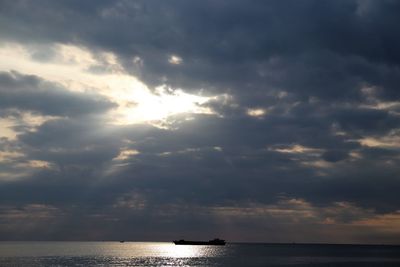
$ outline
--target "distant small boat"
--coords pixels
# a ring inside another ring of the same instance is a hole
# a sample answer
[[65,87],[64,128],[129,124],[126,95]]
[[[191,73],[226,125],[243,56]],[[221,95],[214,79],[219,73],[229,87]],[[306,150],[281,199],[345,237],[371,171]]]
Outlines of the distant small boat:
[[122,243],[126,242],[123,240],[118,241],[121,243]]
[[182,240],[175,240],[172,242],[176,245],[224,245],[226,244],[225,240],[222,240],[217,238],[212,240],[206,241],[196,241]]

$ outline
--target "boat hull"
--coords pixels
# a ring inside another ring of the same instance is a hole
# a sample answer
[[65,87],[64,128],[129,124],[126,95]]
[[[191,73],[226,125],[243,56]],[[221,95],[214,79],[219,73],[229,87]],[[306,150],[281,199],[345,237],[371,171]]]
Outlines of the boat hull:
[[175,240],[177,241],[173,241],[175,245],[217,245],[222,246],[226,244],[226,242],[222,240],[214,241],[213,240],[209,241],[193,241],[179,240]]

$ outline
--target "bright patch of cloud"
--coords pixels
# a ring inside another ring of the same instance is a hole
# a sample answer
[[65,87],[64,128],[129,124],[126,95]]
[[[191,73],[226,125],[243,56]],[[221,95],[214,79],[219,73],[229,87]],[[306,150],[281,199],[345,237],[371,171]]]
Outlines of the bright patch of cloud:
[[393,148],[399,149],[400,147],[400,139],[399,132],[400,131],[397,130],[393,131],[388,135],[380,137],[365,137],[359,140],[359,141],[363,146],[372,147]]
[[15,139],[16,137],[16,132],[11,128],[14,126],[14,122],[12,120],[5,118],[0,118],[0,138],[3,137],[9,139]]
[[323,150],[309,147],[307,147],[297,144],[294,145],[285,147],[277,148],[273,148],[269,149],[271,150],[282,153],[291,153],[295,154],[300,153],[300,154],[305,153],[319,154],[319,153],[323,152]]
[[1,151],[0,149],[0,163],[9,162],[17,158],[19,158],[23,156],[25,154],[19,153],[21,152],[11,151]]
[[255,108],[257,109],[248,109],[247,112],[248,115],[254,117],[262,117],[266,114],[266,110],[259,108]]
[[176,55],[171,55],[168,59],[168,61],[169,63],[174,65],[178,65],[182,64],[183,60],[182,58]]
[[18,133],[15,128],[19,126],[23,126],[33,130],[35,127],[40,125],[45,122],[57,118],[53,116],[45,116],[37,114],[30,112],[18,112],[18,118],[11,116],[0,118],[0,138],[4,137],[10,140],[15,140]]
[[25,168],[37,168],[41,169],[42,168],[47,168],[45,169],[51,168],[51,163],[47,162],[48,161],[36,160],[29,160],[28,162],[24,163],[19,163],[17,166]]
[[[162,120],[170,116],[182,113],[211,113],[210,109],[199,106],[212,98],[185,93],[182,90],[163,87],[157,88],[155,94],[148,87],[136,78],[124,72],[122,67],[118,62],[115,55],[109,52],[100,52],[95,55],[86,48],[69,45],[56,45],[52,47],[55,55],[48,61],[33,61],[29,48],[19,44],[9,43],[0,46],[0,70],[15,70],[22,73],[35,75],[47,80],[61,84],[69,90],[79,92],[94,92],[106,97],[112,102],[117,103],[118,107],[108,112],[108,118],[112,123],[121,124],[127,124]],[[172,64],[182,64],[182,58],[172,54],[168,61]],[[102,68],[103,72],[92,71],[97,68]],[[134,61],[141,62],[141,58],[135,57]],[[11,136],[12,132],[8,130],[7,136]]]
[[131,149],[123,149],[125,150],[121,150],[118,156],[114,158],[114,160],[121,161],[126,160],[135,155],[139,154],[139,151]]
[[198,96],[186,93],[179,89],[172,91],[162,86],[156,89],[157,94],[151,94],[148,90],[134,91],[130,97],[130,103],[137,103],[132,108],[129,104],[125,107],[124,116],[119,122],[123,124],[125,123],[137,121],[151,121],[164,119],[170,116],[182,113],[204,113],[208,114],[212,112],[207,108],[200,106],[209,100],[209,97]]

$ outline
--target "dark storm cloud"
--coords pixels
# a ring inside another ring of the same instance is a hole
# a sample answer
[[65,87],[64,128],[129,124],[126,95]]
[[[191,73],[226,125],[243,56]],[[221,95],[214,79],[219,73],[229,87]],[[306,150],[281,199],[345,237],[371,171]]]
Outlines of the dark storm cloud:
[[387,111],[382,110],[368,109],[356,109],[347,109],[337,110],[336,114],[333,115],[343,130],[353,134],[359,134],[359,136],[370,135],[378,135],[387,134],[390,130],[395,129],[400,125],[400,116],[394,115]]
[[[34,187],[42,187],[40,196],[46,198],[45,192],[58,192],[57,197],[65,195],[64,202],[77,201],[68,199],[69,183],[75,193],[84,195],[91,185],[105,179],[107,187],[96,186],[91,195],[86,201],[96,203],[101,199],[111,204],[118,195],[137,190],[144,193],[147,201],[157,204],[165,202],[182,202],[205,205],[211,205],[245,201],[271,203],[282,195],[297,196],[316,203],[329,203],[333,201],[351,200],[359,205],[383,209],[389,203],[393,204],[391,211],[396,209],[398,202],[394,199],[397,189],[390,177],[398,169],[395,165],[385,164],[385,170],[378,167],[388,159],[397,156],[399,151],[381,152],[363,151],[356,142],[346,142],[343,137],[328,133],[328,128],[317,137],[314,133],[322,130],[320,125],[313,123],[301,131],[295,131],[300,126],[294,123],[295,119],[280,125],[272,118],[259,123],[256,118],[224,119],[209,116],[198,116],[194,121],[184,122],[175,130],[164,130],[143,125],[115,128],[101,131],[98,124],[65,120],[51,121],[39,127],[36,132],[30,132],[20,136],[19,140],[30,158],[52,162],[60,168],[39,174],[35,178]],[[309,145],[322,152],[312,152],[295,154],[278,152],[274,150],[294,143]],[[303,163],[310,163],[324,159],[338,166],[328,169],[324,177],[319,176],[320,169],[309,168]],[[376,191],[373,185],[379,176],[381,188],[386,192],[379,202],[371,203],[370,194]],[[117,156],[120,149],[135,149],[140,153],[117,162],[110,161]],[[366,158],[353,163],[349,156],[350,151],[357,151]],[[32,194],[27,194],[25,201],[40,201]],[[21,190],[5,190],[3,196],[13,196],[6,192],[25,192]],[[103,174],[107,168],[116,168],[112,174]],[[21,182],[20,187],[30,188],[34,185]],[[343,188],[352,188],[344,198]],[[46,177],[59,177],[51,183]],[[271,132],[271,127],[282,128]],[[127,144],[120,140],[131,140]],[[339,184],[337,188],[329,186]]]
[[[261,124],[255,119],[221,119],[210,117],[199,117],[191,123],[184,123],[177,131],[160,133],[159,130],[147,133],[147,138],[136,142],[132,147],[143,153],[133,157],[126,173],[141,172],[136,178],[145,189],[156,188],[164,190],[165,194],[161,198],[172,196],[182,197],[188,201],[193,197],[195,201],[214,203],[221,203],[225,201],[246,200],[268,203],[283,194],[300,196],[315,203],[320,203],[333,201],[350,200],[360,205],[384,209],[385,205],[392,202],[393,206],[389,209],[395,210],[399,203],[393,200],[398,188],[393,184],[397,178],[390,178],[399,170],[395,163],[384,163],[390,158],[397,162],[393,155],[398,155],[399,151],[375,152],[363,148],[356,142],[350,142],[330,132],[328,128],[323,129],[320,124],[311,122],[295,124],[295,119],[279,124],[272,118],[266,118]],[[273,151],[277,144],[293,144],[298,143],[322,150],[320,154],[313,152],[294,154]],[[372,192],[379,193],[373,185],[379,178],[380,190],[385,190],[387,196],[379,195],[383,202],[372,204],[368,197]],[[309,168],[302,164],[312,163],[323,159],[337,165],[327,169]],[[358,151],[363,158],[355,162],[348,156],[351,151]],[[329,184],[336,183],[337,177],[342,188],[333,189]],[[347,197],[343,198],[342,189],[352,187]],[[318,171],[326,172],[325,176],[319,176]]]
[[116,106],[116,105],[105,98],[98,95],[87,93],[78,93],[69,91],[58,84],[46,81],[36,76],[21,74],[12,70],[11,72],[0,72],[0,109],[15,109],[25,111],[30,111],[39,113],[43,115],[64,116],[76,116],[91,113],[103,112]]
[[[13,204],[28,214],[46,211],[50,218],[61,216],[65,223],[54,222],[56,229],[47,235],[70,239],[82,235],[96,239],[95,229],[105,232],[104,236],[118,238],[114,228],[127,230],[136,227],[128,233],[146,238],[169,237],[166,231],[191,233],[208,228],[223,230],[211,211],[220,207],[235,207],[257,205],[292,210],[326,208],[326,212],[319,211],[314,221],[303,220],[314,225],[330,217],[338,222],[345,223],[397,211],[400,205],[398,197],[399,149],[394,144],[376,148],[364,146],[359,140],[395,138],[400,124],[398,110],[400,75],[399,3],[395,1],[315,1],[41,1],[3,1],[0,5],[1,40],[30,44],[38,47],[31,52],[32,59],[41,61],[52,60],[54,50],[47,53],[40,48],[60,43],[82,46],[93,52],[106,50],[115,53],[127,71],[152,87],[164,84],[190,92],[202,91],[205,95],[221,94],[218,98],[202,105],[212,109],[218,115],[192,115],[190,121],[184,115],[170,118],[168,130],[146,125],[111,126],[89,115],[109,110],[115,105],[102,97],[85,93],[72,93],[59,85],[45,81],[38,77],[11,72],[0,73],[0,108],[8,112],[12,109],[37,112],[41,114],[70,117],[45,122],[31,131],[19,125],[17,140],[2,140],[0,151],[20,151],[25,155],[14,159],[14,163],[38,160],[51,163],[51,168],[38,170],[21,180],[2,182],[0,189],[1,203],[5,205],[4,214],[14,213]],[[295,212],[291,217],[257,216],[236,221],[235,229],[250,231],[246,237],[253,238],[260,229],[287,234],[286,238],[294,233],[280,225],[298,217]],[[265,109],[265,115],[251,117],[248,112],[249,107]],[[283,203],[281,199],[301,199],[296,207]],[[67,231],[68,226],[84,225],[83,230]],[[142,234],[156,228],[164,229],[153,235]],[[101,73],[103,66],[93,66],[88,70]],[[337,203],[351,203],[337,212]],[[319,225],[321,234],[327,226]],[[311,231],[306,222],[304,232]],[[132,151],[123,158],[123,151]],[[182,59],[174,62],[172,56]]]
[[[33,3],[4,1],[2,10],[8,11],[2,14],[5,36],[19,40],[35,40],[39,42],[70,42],[110,50],[121,56],[128,69],[135,69],[132,62],[134,57],[141,57],[143,64],[140,72],[135,74],[151,85],[166,83],[187,89],[205,88],[218,91],[232,90],[236,93],[248,94],[274,86],[285,85],[285,89],[304,95],[317,95],[323,98],[333,96],[341,99],[357,96],[357,83],[364,82],[380,85],[386,83],[389,95],[398,95],[395,85],[399,78],[398,71],[391,67],[399,64],[400,56],[397,48],[400,41],[396,34],[399,23],[396,13],[400,6],[394,1],[309,1],[302,3],[295,1],[256,1],[246,4],[240,1],[203,1],[199,3],[180,1],[167,2],[149,1],[104,1],[93,3],[83,3],[72,1],[47,1]],[[169,64],[168,57],[174,53],[183,59],[182,65]]]

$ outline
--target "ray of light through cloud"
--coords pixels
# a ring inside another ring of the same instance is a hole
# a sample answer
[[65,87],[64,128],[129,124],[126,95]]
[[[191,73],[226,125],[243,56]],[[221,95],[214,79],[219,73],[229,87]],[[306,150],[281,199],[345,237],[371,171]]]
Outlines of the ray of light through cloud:
[[[92,72],[90,68],[100,63],[88,49],[71,45],[56,44],[46,49],[53,49],[54,57],[48,61],[34,61],[28,47],[15,43],[7,43],[0,47],[0,71],[13,70],[37,76],[65,85],[71,91],[92,91],[105,96],[110,100],[117,103],[118,107],[109,114],[111,122],[119,124],[128,124],[162,120],[172,115],[183,113],[211,113],[210,109],[200,106],[212,98],[186,93],[180,89],[175,89],[159,86],[152,91],[144,84],[133,76],[126,73],[116,60],[112,53],[103,52],[102,56],[106,57],[106,61],[101,64],[106,64],[104,72],[98,73]],[[175,64],[180,64],[181,60],[178,56],[171,56],[169,60]]]

